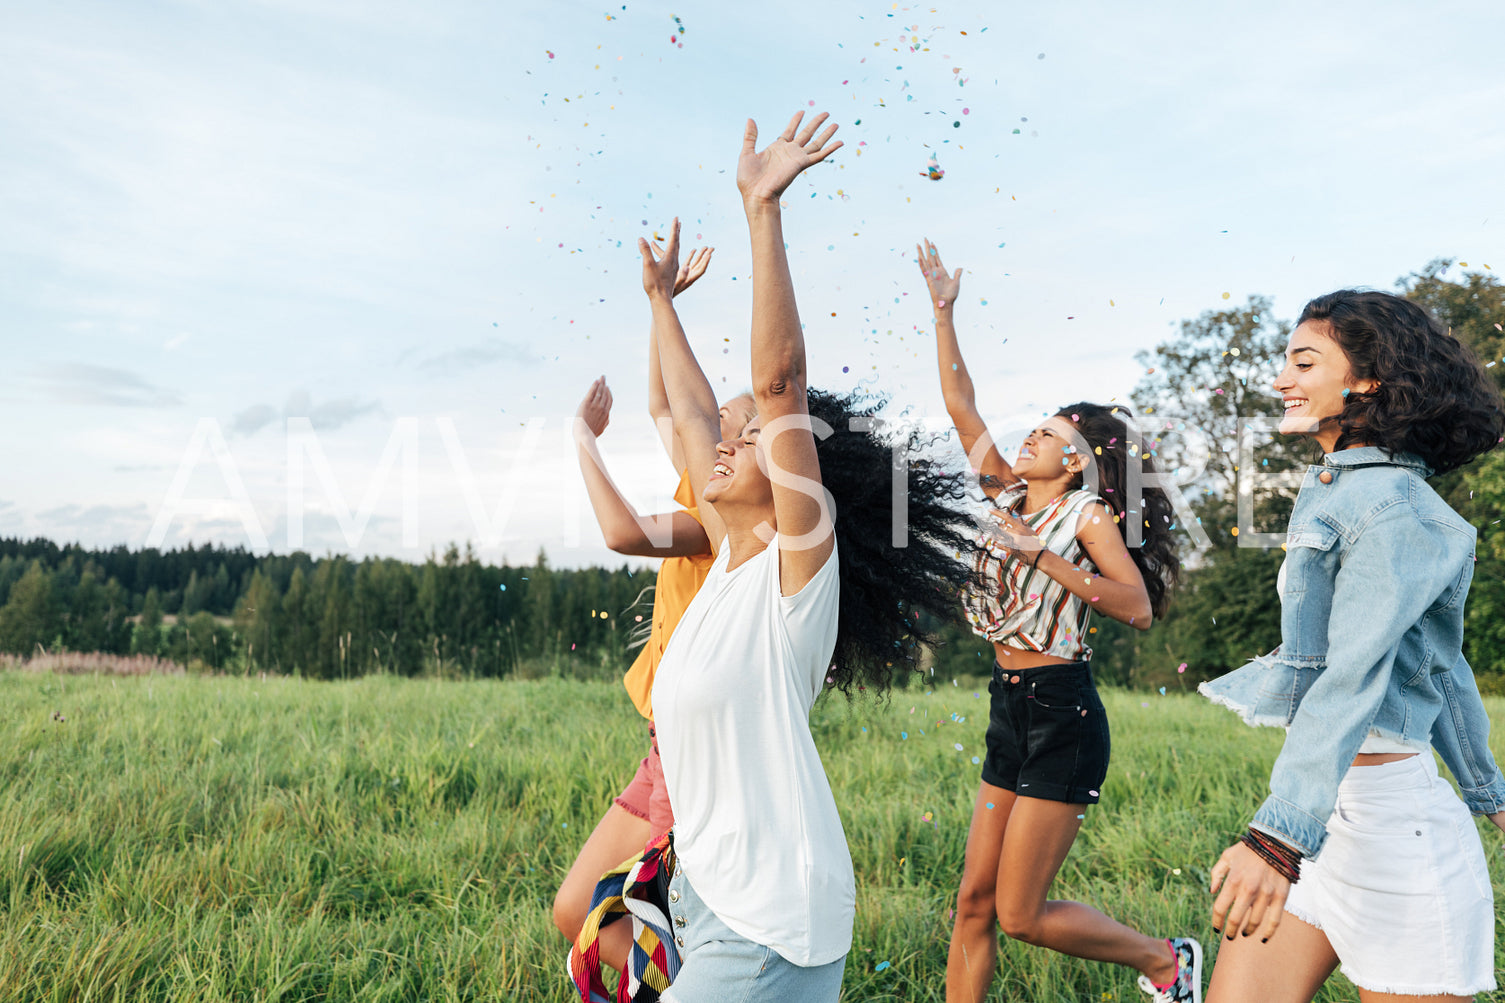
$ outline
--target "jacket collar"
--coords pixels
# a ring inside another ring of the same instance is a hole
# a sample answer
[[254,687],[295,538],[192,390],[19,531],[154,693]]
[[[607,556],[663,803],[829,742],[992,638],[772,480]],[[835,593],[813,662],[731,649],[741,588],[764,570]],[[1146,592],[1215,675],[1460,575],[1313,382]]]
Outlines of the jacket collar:
[[1362,446],[1324,454],[1321,465],[1329,468],[1349,469],[1377,465],[1389,465],[1405,467],[1416,471],[1424,478],[1429,477],[1433,470],[1422,460],[1413,454],[1401,452],[1392,455],[1380,447],[1372,446]]

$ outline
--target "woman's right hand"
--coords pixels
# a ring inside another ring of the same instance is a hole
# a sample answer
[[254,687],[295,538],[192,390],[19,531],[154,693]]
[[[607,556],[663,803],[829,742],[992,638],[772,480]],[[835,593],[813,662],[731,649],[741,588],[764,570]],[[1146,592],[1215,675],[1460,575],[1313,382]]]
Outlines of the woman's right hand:
[[776,205],[779,198],[796,177],[807,168],[824,160],[843,145],[841,141],[831,142],[838,126],[832,123],[818,137],[814,134],[828,118],[828,113],[822,112],[801,130],[804,112],[796,112],[781,135],[761,151],[756,150],[758,130],[752,118],[747,121],[741,154],[738,161],[736,182],[746,204],[763,203]]
[[1279,926],[1291,883],[1244,843],[1239,842],[1226,849],[1211,870],[1210,891],[1217,896],[1212,909],[1212,927],[1230,940],[1237,934],[1244,936],[1257,935],[1266,942]]
[[[659,295],[670,301],[676,293],[699,277],[698,273],[692,278],[688,278],[682,287],[679,283],[680,269],[678,261],[680,222],[676,216],[672,222],[670,238],[662,247],[651,245],[647,239],[639,237],[638,245],[643,261],[642,279],[644,290],[651,299]],[[702,260],[700,269],[702,273],[709,259],[708,253]]]
[[948,274],[934,245],[927,238],[922,245],[917,245],[918,262],[927,284],[933,308],[937,312],[951,308],[959,292],[962,269],[958,268],[954,274]]
[[593,382],[577,410],[576,416],[596,438],[603,433],[609,422],[610,411],[612,406],[612,396],[603,375]]

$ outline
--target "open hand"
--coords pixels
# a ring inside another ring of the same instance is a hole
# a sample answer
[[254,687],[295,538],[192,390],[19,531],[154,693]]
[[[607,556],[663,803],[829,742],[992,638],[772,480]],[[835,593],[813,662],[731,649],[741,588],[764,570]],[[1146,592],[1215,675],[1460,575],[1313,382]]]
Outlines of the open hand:
[[1266,942],[1279,925],[1291,883],[1244,843],[1239,842],[1225,850],[1211,871],[1210,891],[1217,896],[1213,905],[1212,922],[1213,928],[1232,940],[1236,935],[1257,936]]
[[822,161],[844,144],[840,141],[830,142],[838,127],[833,123],[816,137],[816,132],[829,116],[820,112],[804,129],[799,128],[805,112],[797,112],[779,137],[761,151],[756,151],[757,127],[752,118],[747,121],[742,148],[737,167],[737,184],[745,203],[776,201],[794,179],[805,169]]
[[699,270],[692,279],[687,273],[695,260],[694,254],[685,267],[686,278],[682,286],[680,282],[681,271],[678,262],[680,223],[676,216],[672,224],[670,237],[665,245],[650,244],[646,238],[638,238],[638,246],[643,259],[643,288],[650,298],[659,295],[672,299],[677,292],[691,284],[704,271],[709,259],[708,252],[700,261]]
[[705,273],[715,248],[709,246],[695,249],[677,272],[672,294],[676,296],[688,288]]
[[594,436],[599,437],[608,425],[613,398],[603,375],[593,382],[576,412],[576,417],[581,420]]
[[927,238],[922,245],[917,245],[917,253],[919,266],[924,275],[934,309],[938,311],[951,307],[959,293],[962,269],[958,268],[952,276],[948,274],[934,245]]
[[992,520],[983,526],[991,543],[1008,551],[1010,555],[1031,563],[1043,548],[1043,543],[1036,532],[1014,512],[998,509],[990,509]]

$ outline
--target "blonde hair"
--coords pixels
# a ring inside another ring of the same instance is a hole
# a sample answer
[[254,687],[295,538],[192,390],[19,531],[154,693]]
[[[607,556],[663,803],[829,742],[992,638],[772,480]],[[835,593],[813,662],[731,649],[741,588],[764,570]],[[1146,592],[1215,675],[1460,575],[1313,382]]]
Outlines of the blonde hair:
[[744,391],[724,401],[721,406],[734,416],[740,415],[742,420],[739,424],[739,429],[757,415],[756,404],[751,391]]

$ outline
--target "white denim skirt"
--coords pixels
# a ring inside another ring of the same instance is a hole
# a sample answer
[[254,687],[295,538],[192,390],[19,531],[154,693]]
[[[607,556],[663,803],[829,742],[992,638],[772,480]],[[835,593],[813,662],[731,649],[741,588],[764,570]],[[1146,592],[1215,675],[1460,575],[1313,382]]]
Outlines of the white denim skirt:
[[1326,827],[1328,837],[1318,858],[1301,862],[1301,880],[1292,887],[1285,910],[1325,933],[1339,959],[1341,970],[1357,987],[1378,993],[1467,996],[1495,989],[1493,896],[1482,846],[1472,815],[1441,776],[1429,752],[1391,763],[1351,767],[1340,785],[1335,810]]

